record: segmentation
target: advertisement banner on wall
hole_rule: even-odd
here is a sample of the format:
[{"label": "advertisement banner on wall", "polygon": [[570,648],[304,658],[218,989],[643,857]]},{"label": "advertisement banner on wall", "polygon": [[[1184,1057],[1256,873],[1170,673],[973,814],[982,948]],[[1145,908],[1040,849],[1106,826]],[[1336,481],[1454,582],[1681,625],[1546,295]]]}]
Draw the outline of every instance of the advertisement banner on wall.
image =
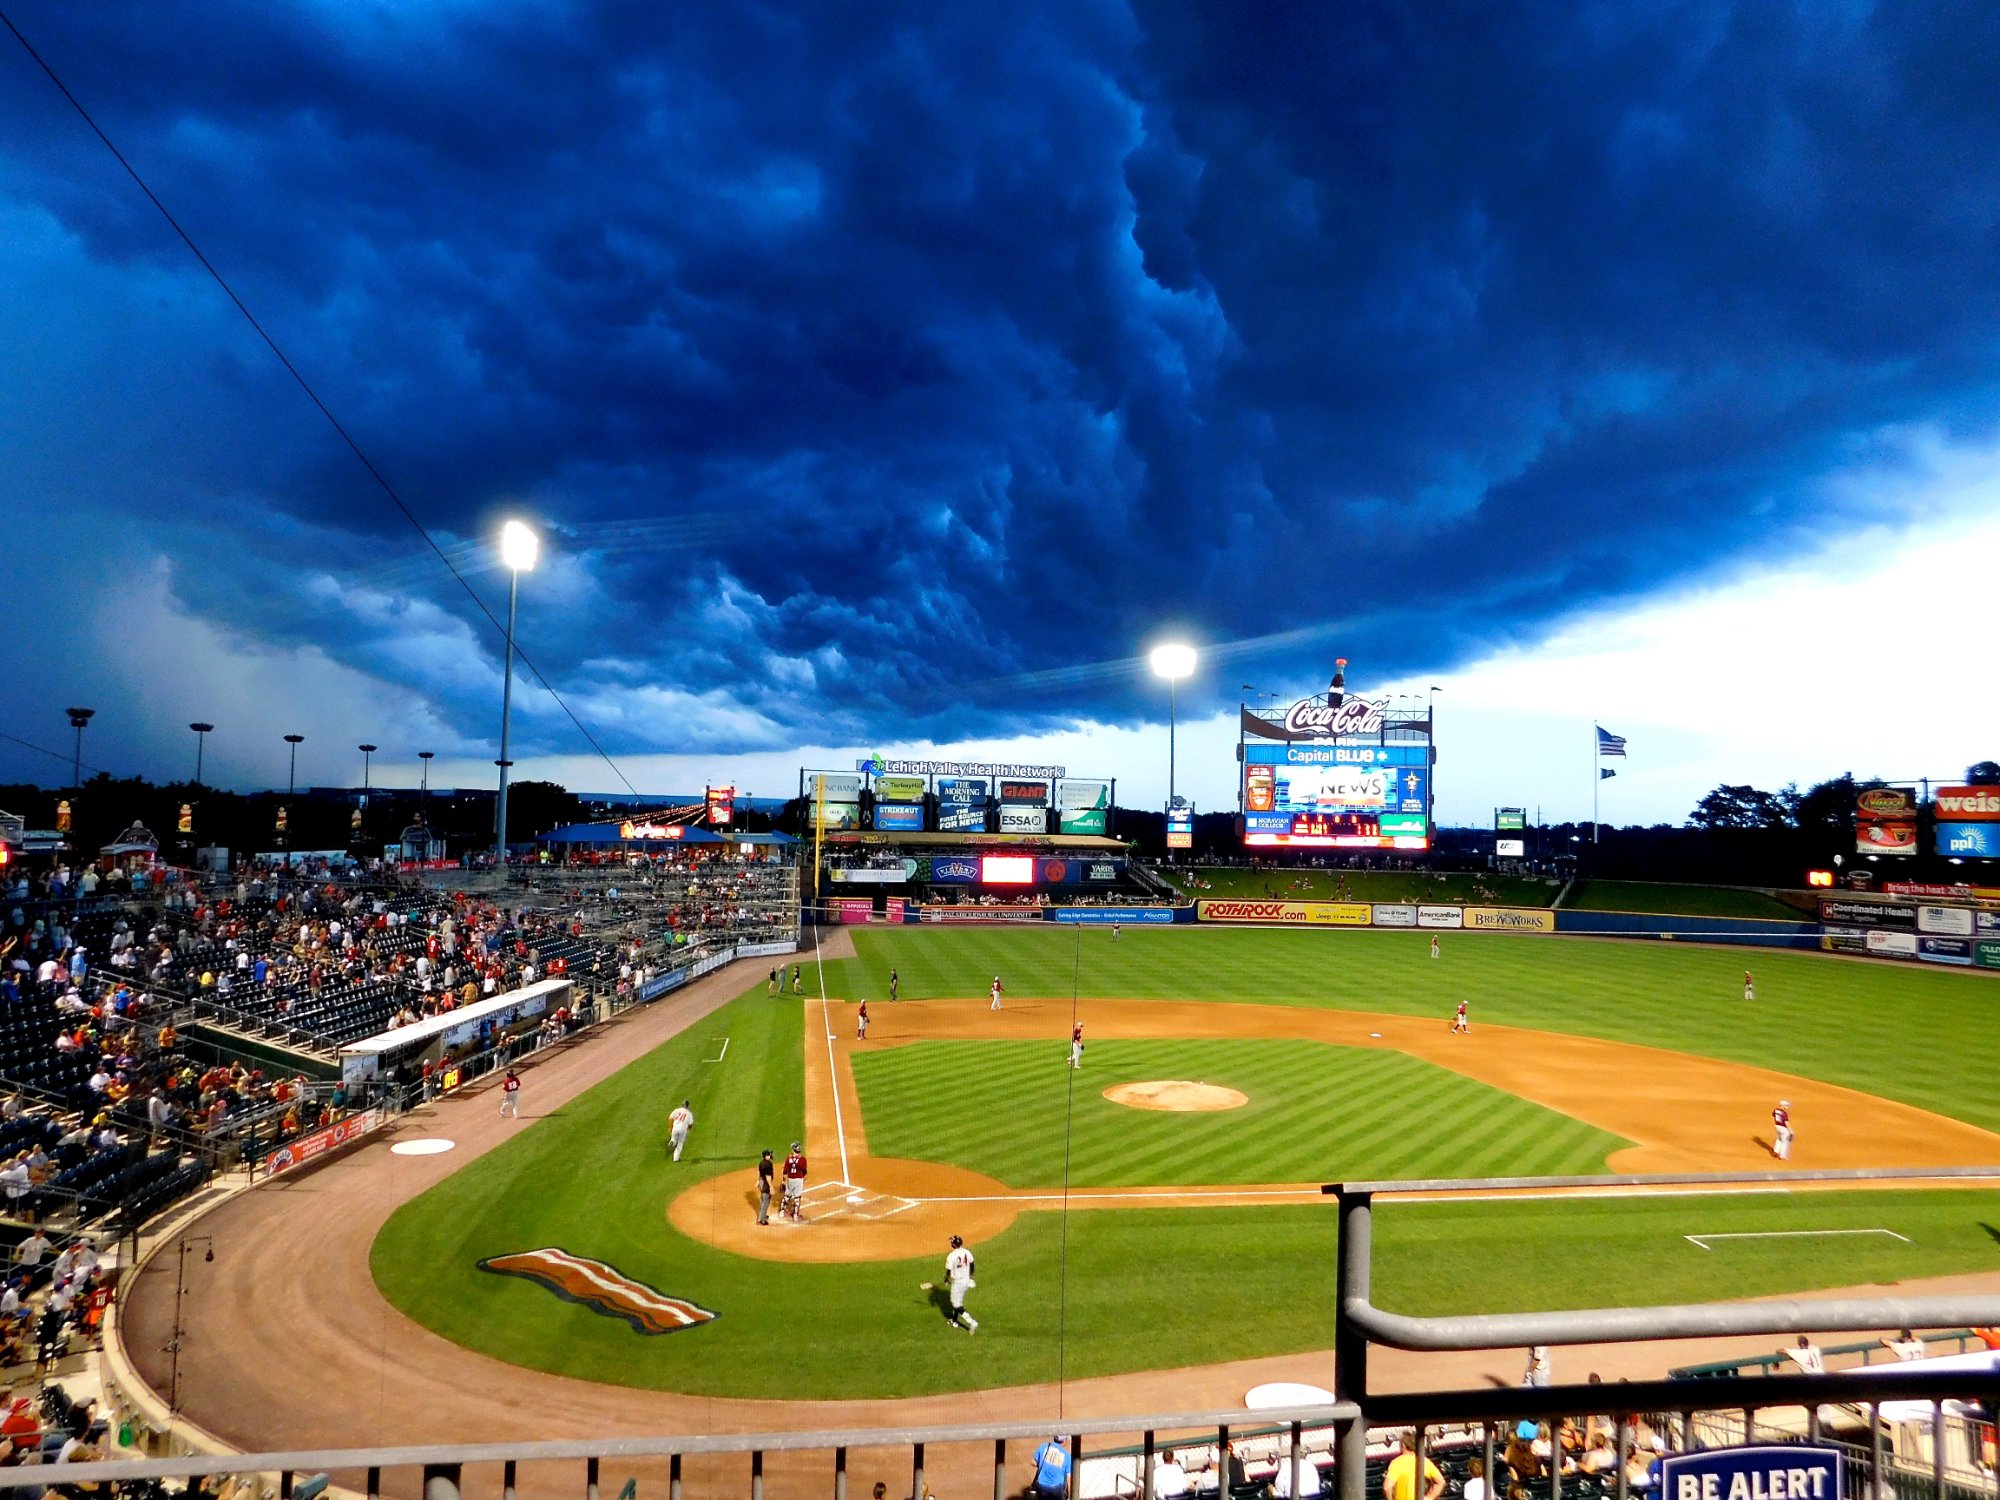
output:
[{"label": "advertisement banner on wall", "polygon": [[1852,927],[1882,927],[1914,930],[1916,923],[1916,907],[1883,903],[1836,899],[1822,899],[1819,904],[1821,922],[1829,925]]},{"label": "advertisement banner on wall", "polygon": [[986,778],[940,777],[936,783],[936,795],[941,804],[983,806],[989,795],[989,782]]},{"label": "advertisement banner on wall", "polygon": [[933,858],[929,862],[929,870],[926,876],[920,866],[919,875],[933,883],[973,883],[978,880],[980,871],[979,860],[975,857],[950,856]]},{"label": "advertisement banner on wall", "polygon": [[987,817],[985,806],[981,803],[976,805],[954,804],[940,804],[938,812],[938,830],[956,832],[982,832],[986,829]]},{"label": "advertisement banner on wall", "polygon": [[299,1166],[362,1137],[380,1125],[385,1117],[380,1109],[369,1109],[317,1131],[306,1134],[267,1154],[262,1161],[262,1168],[266,1175],[274,1175]]},{"label": "advertisement banner on wall", "polygon": [[1917,909],[1917,929],[1922,933],[1948,936],[1969,937],[1975,931],[1974,913],[1971,909],[1925,905]]},{"label": "advertisement banner on wall", "polygon": [[1377,903],[1373,907],[1373,925],[1380,927],[1416,927],[1418,919],[1418,910],[1414,905]]},{"label": "advertisement banner on wall", "polygon": [[1868,932],[1859,929],[1839,928],[1827,928],[1821,934],[1820,945],[1823,951],[1852,954],[1865,954],[1869,952]]},{"label": "advertisement banner on wall", "polygon": [[1972,941],[1968,938],[1923,936],[1917,939],[1917,956],[1925,961],[1971,967],[1974,961],[1974,950]]},{"label": "advertisement banner on wall", "polygon": [[1041,923],[1045,920],[1042,909],[1038,907],[923,906],[919,911],[919,920],[924,923],[957,925]]},{"label": "advertisement banner on wall", "polygon": [[885,901],[885,912],[886,920],[891,924],[900,924],[905,921],[906,905],[905,897],[887,897]]},{"label": "advertisement banner on wall", "polygon": [[1915,933],[1874,929],[1867,933],[1867,952],[1880,956],[1913,957],[1917,954],[1917,939]]},{"label": "advertisement banner on wall", "polygon": [[1857,823],[1856,839],[1857,853],[1901,857],[1914,856],[1918,851],[1918,833],[1916,822],[1881,821]]},{"label": "advertisement banner on wall", "polygon": [[1046,808],[1049,802],[1049,788],[1047,782],[1033,781],[1001,780],[998,789],[998,798],[1001,803]]},{"label": "advertisement banner on wall", "polygon": [[1470,907],[1464,909],[1464,926],[1470,930],[1551,933],[1555,931],[1555,915],[1551,910],[1496,907]]},{"label": "advertisement banner on wall", "polygon": [[1988,968],[2000,969],[2000,941],[1976,941],[1974,945],[1974,962],[1976,966]]},{"label": "advertisement banner on wall", "polygon": [[834,867],[827,871],[829,883],[861,885],[866,884],[898,884],[906,877],[901,868],[852,868]]},{"label": "advertisement banner on wall", "polygon": [[1049,910],[1053,921],[1060,924],[1081,925],[1110,925],[1114,923],[1135,925],[1158,924],[1171,924],[1174,920],[1174,910],[1166,907],[1054,907]]},{"label": "advertisement banner on wall", "polygon": [[1503,839],[1496,840],[1495,853],[1498,858],[1526,858],[1526,842],[1521,839]]},{"label": "advertisement banner on wall", "polygon": [[1948,786],[1938,788],[1934,795],[1932,805],[1935,818],[1941,822],[1975,822],[2000,823],[2000,786]]},{"label": "advertisement banner on wall", "polygon": [[999,832],[1042,833],[1046,831],[1047,815],[1045,807],[1002,804],[999,810]]},{"label": "advertisement banner on wall", "polygon": [[1980,936],[1990,935],[2000,937],[2000,911],[1979,910],[1973,913],[1975,933]]},{"label": "advertisement banner on wall", "polygon": [[874,790],[878,802],[907,803],[922,802],[928,787],[925,778],[918,776],[880,776],[875,779]]},{"label": "advertisement banner on wall", "polygon": [[873,903],[871,898],[842,897],[834,899],[831,903],[834,918],[839,924],[868,923],[873,914]]},{"label": "advertisement banner on wall", "polygon": [[1369,904],[1266,900],[1228,900],[1209,899],[1196,902],[1197,920],[1213,922],[1246,922],[1294,925],[1323,925],[1365,927],[1371,924],[1372,908]]},{"label": "advertisement banner on wall", "polygon": [[1937,851],[1940,855],[1957,858],[2000,858],[2000,823],[1940,823],[1935,830]]},{"label": "advertisement banner on wall", "polygon": [[1095,859],[1079,862],[1079,879],[1085,882],[1115,882],[1123,871],[1124,860]]},{"label": "advertisement banner on wall", "polygon": [[1463,926],[1463,909],[1457,906],[1429,905],[1418,905],[1418,924],[1420,928],[1443,929],[1457,929]]},{"label": "advertisement banner on wall", "polygon": [[889,803],[878,803],[874,811],[874,824],[877,831],[899,831],[920,832],[924,830],[924,808],[920,805]]},{"label": "advertisement banner on wall", "polygon": [[1103,835],[1107,831],[1110,802],[1110,784],[1104,781],[1066,780],[1057,783],[1057,803],[1060,813],[1059,829],[1064,834]]}]

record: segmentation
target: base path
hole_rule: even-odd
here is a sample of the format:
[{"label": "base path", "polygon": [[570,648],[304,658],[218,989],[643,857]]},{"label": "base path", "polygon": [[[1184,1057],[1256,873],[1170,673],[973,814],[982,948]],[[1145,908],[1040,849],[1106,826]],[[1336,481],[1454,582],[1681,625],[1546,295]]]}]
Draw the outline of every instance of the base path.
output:
[{"label": "base path", "polygon": [[[1905,1104],[1772,1070],[1633,1044],[1491,1025],[1454,1035],[1445,1020],[1293,1006],[1097,999],[1077,1002],[1074,1012],[1091,1040],[1277,1038],[1404,1052],[1635,1142],[1609,1156],[1607,1170],[1626,1175],[1771,1170],[1769,1110],[1788,1099],[1798,1134],[1791,1170],[2000,1165],[2000,1135]],[[755,1170],[725,1174],[691,1186],[667,1207],[675,1228],[733,1252],[767,1260],[848,1262],[930,1255],[950,1232],[976,1243],[1004,1231],[1024,1209],[1234,1206],[1318,1200],[1319,1183],[1064,1190],[1059,1183],[1014,1188],[961,1166],[871,1156],[851,1056],[929,1040],[1045,1040],[1051,1067],[1063,1066],[1073,1018],[1068,1001],[1022,1001],[995,1013],[984,999],[914,1001],[873,1007],[868,1041],[855,1041],[855,1005],[807,1000],[804,1053],[808,1155],[821,1177],[807,1203],[807,1224],[757,1226]]]}]

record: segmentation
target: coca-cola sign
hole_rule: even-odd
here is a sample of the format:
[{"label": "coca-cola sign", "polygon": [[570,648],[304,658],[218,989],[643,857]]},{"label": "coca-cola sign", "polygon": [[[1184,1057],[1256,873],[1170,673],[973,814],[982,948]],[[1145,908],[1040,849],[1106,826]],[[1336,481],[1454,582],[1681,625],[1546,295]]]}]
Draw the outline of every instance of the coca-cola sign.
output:
[{"label": "coca-cola sign", "polygon": [[1337,706],[1330,706],[1323,697],[1309,697],[1295,702],[1286,712],[1282,726],[1291,735],[1329,738],[1379,734],[1383,729],[1384,707],[1383,702],[1348,696]]}]

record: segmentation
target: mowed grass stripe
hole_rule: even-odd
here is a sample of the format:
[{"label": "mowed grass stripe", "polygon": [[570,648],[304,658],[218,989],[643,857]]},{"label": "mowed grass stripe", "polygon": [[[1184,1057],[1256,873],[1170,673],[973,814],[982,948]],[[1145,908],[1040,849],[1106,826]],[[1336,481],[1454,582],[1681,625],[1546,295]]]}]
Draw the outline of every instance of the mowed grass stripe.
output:
[{"label": "mowed grass stripe", "polygon": [[[945,1161],[980,1171],[1019,1189],[1054,1187],[1066,1180],[1077,1186],[1213,1185],[1327,1180],[1339,1175],[1464,1175],[1475,1157],[1493,1171],[1565,1173],[1603,1170],[1607,1154],[1627,1143],[1615,1136],[1479,1082],[1398,1053],[1252,1038],[1099,1042],[1090,1047],[1081,1073],[1066,1068],[1062,1049],[1034,1042],[931,1041],[857,1054],[853,1061],[872,1148],[881,1155]],[[1184,1078],[1238,1089],[1250,1099],[1243,1108],[1211,1113],[1169,1113],[1128,1108],[1101,1097],[1113,1083]]]}]

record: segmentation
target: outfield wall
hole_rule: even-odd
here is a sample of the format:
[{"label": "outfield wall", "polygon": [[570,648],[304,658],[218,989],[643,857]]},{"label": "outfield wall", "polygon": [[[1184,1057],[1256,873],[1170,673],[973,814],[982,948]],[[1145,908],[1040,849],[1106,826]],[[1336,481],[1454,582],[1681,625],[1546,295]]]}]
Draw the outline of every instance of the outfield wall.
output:
[{"label": "outfield wall", "polygon": [[1815,950],[1819,949],[1819,924],[1771,919],[1681,916],[1562,909],[1557,912],[1556,932],[1593,935],[1674,939],[1683,937],[1701,942]]},{"label": "outfield wall", "polygon": [[1274,899],[1205,899],[1195,903],[1195,919],[1205,923],[1390,929],[1459,930],[1691,940],[1753,946],[1816,949],[1821,945],[1818,923],[1760,919],[1681,916],[1518,907],[1429,904],[1301,901]]}]

